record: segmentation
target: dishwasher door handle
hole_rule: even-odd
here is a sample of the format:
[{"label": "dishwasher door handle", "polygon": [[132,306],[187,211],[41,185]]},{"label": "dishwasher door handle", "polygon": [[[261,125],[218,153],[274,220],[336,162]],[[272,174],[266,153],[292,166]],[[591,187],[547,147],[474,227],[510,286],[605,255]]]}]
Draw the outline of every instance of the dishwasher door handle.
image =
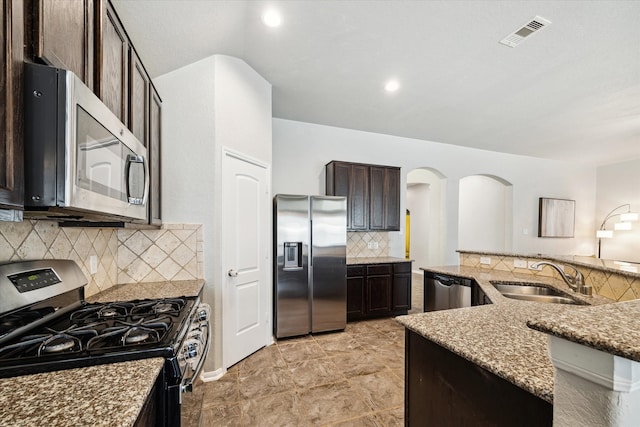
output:
[{"label": "dishwasher door handle", "polygon": [[449,287],[454,285],[458,285],[462,284],[457,280],[452,278],[438,276],[434,276],[434,280],[440,284]]}]

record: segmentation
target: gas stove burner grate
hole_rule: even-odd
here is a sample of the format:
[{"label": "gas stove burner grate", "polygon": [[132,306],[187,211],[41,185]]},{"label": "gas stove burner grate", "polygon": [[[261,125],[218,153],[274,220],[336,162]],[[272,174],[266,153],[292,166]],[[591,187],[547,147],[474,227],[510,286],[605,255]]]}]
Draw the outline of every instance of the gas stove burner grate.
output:
[{"label": "gas stove burner grate", "polygon": [[41,355],[43,353],[59,353],[76,348],[81,350],[81,342],[78,338],[68,335],[64,334],[60,334],[52,337],[44,341],[40,346],[38,351],[38,355]]},{"label": "gas stove burner grate", "polygon": [[137,303],[131,310],[131,315],[167,314],[176,315],[179,313],[186,303],[184,299],[178,298],[169,298],[167,299],[154,300]]},{"label": "gas stove burner grate", "polygon": [[123,336],[122,340],[126,346],[128,344],[133,344],[140,343],[146,341],[150,338],[151,334],[154,334],[155,341],[159,340],[158,334],[156,330],[145,328],[133,327],[128,330]]},{"label": "gas stove burner grate", "polygon": [[153,308],[154,312],[159,313],[165,313],[174,310],[174,306],[172,304],[168,303],[157,303]]},{"label": "gas stove burner grate", "polygon": [[88,321],[101,319],[124,318],[130,314],[131,310],[134,306],[134,303],[124,302],[114,302],[116,303],[98,304],[94,304],[75,311],[70,316],[70,321]]},{"label": "gas stove burner grate", "polygon": [[94,323],[82,326],[74,325],[60,331],[50,328],[45,328],[46,333],[41,334],[24,336],[21,340],[13,344],[0,348],[0,357],[27,356],[41,356],[45,354],[72,353],[81,352],[84,348],[82,342],[90,337],[94,337],[99,335],[99,329],[106,325],[102,323]]},{"label": "gas stove burner grate", "polygon": [[0,336],[10,332],[20,327],[30,324],[30,323],[41,319],[45,316],[54,313],[54,309],[50,307],[45,307],[39,309],[27,310],[10,314],[5,316],[0,319]]},{"label": "gas stove burner grate", "polygon": [[169,329],[172,322],[170,317],[165,316],[156,319],[146,320],[141,319],[135,322],[128,322],[116,320],[114,326],[103,329],[101,333],[88,341],[86,346],[88,350],[100,346],[116,346],[127,347],[139,344],[158,343],[162,340],[165,334]]}]

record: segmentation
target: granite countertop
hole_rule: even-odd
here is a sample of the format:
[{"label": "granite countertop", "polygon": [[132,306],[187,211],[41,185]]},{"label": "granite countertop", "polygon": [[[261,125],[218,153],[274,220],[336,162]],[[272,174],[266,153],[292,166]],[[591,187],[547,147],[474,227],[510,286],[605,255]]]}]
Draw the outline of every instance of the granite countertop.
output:
[{"label": "granite countertop", "polygon": [[0,387],[3,391],[0,395],[0,425],[16,427],[23,426],[110,426],[133,426],[145,402],[164,363],[163,358],[153,358],[140,360],[75,369],[0,379]]},{"label": "granite countertop", "polygon": [[347,257],[346,262],[347,265],[373,264],[399,263],[402,262],[413,262],[413,260],[404,258],[391,257],[385,256],[387,257]]},{"label": "granite countertop", "polygon": [[[132,426],[136,420],[141,409],[164,363],[164,358],[152,358],[112,364],[108,364],[9,378],[0,379],[0,426],[33,426],[37,425],[58,426],[84,425],[89,426]],[[204,280],[143,283],[117,285],[91,297],[87,298],[87,302],[98,302],[121,301],[150,298],[168,298],[198,295],[204,286]]]},{"label": "granite countertop", "polygon": [[136,283],[117,285],[85,299],[89,302],[98,302],[127,301],[139,299],[154,298],[175,298],[183,296],[195,296],[199,294],[205,284],[204,280],[201,279],[197,280],[172,281],[160,282]]},{"label": "granite countertop", "polygon": [[490,284],[491,280],[545,284],[571,294],[575,298],[603,309],[613,301],[598,296],[588,297],[575,294],[564,282],[551,278],[542,278],[529,275],[459,266],[422,268],[426,270],[474,279],[494,304],[424,313],[397,317],[396,319],[407,328],[549,402],[553,403],[553,367],[548,354],[547,335],[527,327],[527,322],[533,319],[549,319],[555,316],[573,316],[595,308],[585,305],[545,304],[510,299],[503,296]]},{"label": "granite countertop", "polygon": [[[635,361],[640,363],[640,300],[631,301],[593,307],[577,312],[561,312],[546,316],[533,316],[527,323],[529,327],[550,334],[612,354]],[[607,318],[607,322],[599,321]]]}]

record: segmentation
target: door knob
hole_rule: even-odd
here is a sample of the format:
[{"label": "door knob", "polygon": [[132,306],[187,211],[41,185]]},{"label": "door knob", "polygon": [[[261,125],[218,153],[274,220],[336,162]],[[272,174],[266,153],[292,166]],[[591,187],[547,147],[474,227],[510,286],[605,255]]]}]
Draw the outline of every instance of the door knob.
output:
[{"label": "door knob", "polygon": [[238,276],[238,272],[236,270],[232,269],[231,268],[228,272],[228,276],[231,277],[236,277]]}]

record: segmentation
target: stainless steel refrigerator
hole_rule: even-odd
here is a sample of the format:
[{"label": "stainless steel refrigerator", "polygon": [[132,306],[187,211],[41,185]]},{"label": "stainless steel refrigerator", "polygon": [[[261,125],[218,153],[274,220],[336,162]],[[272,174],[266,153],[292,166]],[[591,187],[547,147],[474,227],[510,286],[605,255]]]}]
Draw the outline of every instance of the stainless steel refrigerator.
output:
[{"label": "stainless steel refrigerator", "polygon": [[331,196],[275,195],[274,203],[274,335],[279,338],[343,329],[346,325],[346,198]]}]

